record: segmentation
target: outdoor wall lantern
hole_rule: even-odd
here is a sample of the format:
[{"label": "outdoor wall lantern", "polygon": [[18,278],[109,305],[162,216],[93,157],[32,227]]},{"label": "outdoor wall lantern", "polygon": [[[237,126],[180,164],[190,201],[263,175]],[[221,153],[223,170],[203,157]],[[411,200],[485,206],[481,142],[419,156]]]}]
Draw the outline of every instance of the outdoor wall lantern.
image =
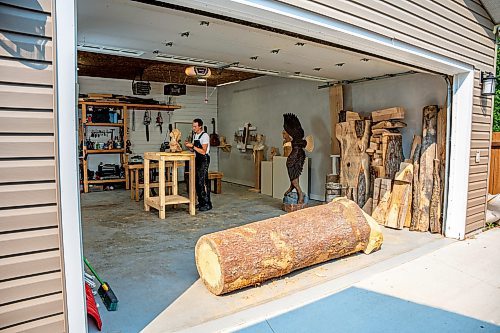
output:
[{"label": "outdoor wall lantern", "polygon": [[482,90],[481,92],[482,96],[490,96],[495,95],[496,79],[496,77],[490,72],[482,72],[481,80],[482,84]]}]

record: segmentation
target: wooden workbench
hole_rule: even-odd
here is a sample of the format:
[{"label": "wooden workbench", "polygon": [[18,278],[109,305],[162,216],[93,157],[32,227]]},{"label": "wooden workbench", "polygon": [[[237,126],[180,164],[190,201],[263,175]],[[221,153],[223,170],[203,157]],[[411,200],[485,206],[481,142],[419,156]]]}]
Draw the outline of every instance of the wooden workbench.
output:
[{"label": "wooden workbench", "polygon": [[[144,163],[139,164],[130,164],[126,165],[125,170],[129,175],[128,178],[130,181],[130,187],[127,183],[127,189],[130,189],[131,193],[131,199],[139,202],[139,190],[144,188],[144,182],[139,182],[140,175],[140,171],[144,169]],[[173,162],[166,163],[166,187],[168,194],[170,194],[172,185],[170,172],[172,168]],[[159,188],[159,182],[150,182],[150,188]],[[150,169],[158,169],[158,163],[150,163]]]},{"label": "wooden workbench", "polygon": [[[189,185],[188,198],[178,195],[178,171],[177,173],[178,166],[183,165],[185,161],[188,161],[190,170],[195,170],[195,157],[194,153],[186,152],[177,153],[161,152],[144,152],[144,207],[145,211],[149,211],[151,207],[158,210],[160,219],[165,219],[165,206],[189,203],[189,213],[195,216],[195,176],[193,172],[189,172]],[[159,196],[150,197],[150,186],[149,175],[150,161],[154,161],[158,162],[159,174]],[[172,162],[172,195],[165,195],[165,189],[166,184],[165,177],[165,166],[167,162]]]}]

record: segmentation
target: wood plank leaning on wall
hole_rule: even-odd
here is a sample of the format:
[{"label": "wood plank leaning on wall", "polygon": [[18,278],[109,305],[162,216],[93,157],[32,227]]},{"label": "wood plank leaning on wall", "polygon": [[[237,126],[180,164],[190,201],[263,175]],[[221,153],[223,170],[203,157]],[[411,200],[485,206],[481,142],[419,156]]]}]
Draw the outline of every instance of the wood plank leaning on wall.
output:
[{"label": "wood plank leaning on wall", "polygon": [[335,133],[339,118],[339,112],[343,110],[344,105],[343,100],[343,85],[335,85],[337,86],[330,87],[329,96],[330,111],[331,125],[331,155],[340,155],[341,150],[340,149],[340,143],[337,139]]}]

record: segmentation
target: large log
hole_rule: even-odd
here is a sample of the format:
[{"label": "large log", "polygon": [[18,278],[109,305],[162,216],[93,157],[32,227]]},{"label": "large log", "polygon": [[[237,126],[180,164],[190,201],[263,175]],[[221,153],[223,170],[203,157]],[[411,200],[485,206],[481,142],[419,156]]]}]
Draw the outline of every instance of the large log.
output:
[{"label": "large log", "polygon": [[[370,121],[366,120],[363,121],[349,121],[336,124],[336,137],[340,141],[341,149],[340,183],[348,186],[348,194],[348,198],[351,198],[362,207],[368,198],[370,191],[370,160],[369,155],[365,152],[369,145]],[[361,185],[362,189],[358,189]]]},{"label": "large log", "polygon": [[419,171],[419,190],[420,194],[419,199],[419,207],[420,215],[416,230],[424,232],[429,230],[430,220],[430,207],[433,185],[433,164],[436,157],[437,121],[438,106],[434,105],[424,107],[423,118],[423,130],[421,152]]},{"label": "large log", "polygon": [[419,189],[419,172],[420,160],[421,144],[417,143],[414,151],[413,160],[413,184],[412,191],[413,189],[412,198],[413,196],[412,205],[412,213],[410,225],[410,230],[417,230],[417,227],[420,216],[419,205],[420,192]]},{"label": "large log", "polygon": [[402,144],[402,135],[399,133],[384,133],[382,136],[382,152],[383,164],[385,168],[385,175],[387,178],[394,179],[395,175],[399,170],[400,163],[404,161],[403,151]]},{"label": "large log", "polygon": [[440,160],[435,158],[434,162],[434,166],[433,175],[434,179],[430,207],[430,231],[433,233],[441,233],[441,192],[440,169]]},{"label": "large log", "polygon": [[373,219],[359,208],[357,204],[345,198],[338,198],[327,204],[308,208],[273,218],[205,235],[198,240],[195,250],[195,258],[198,271],[203,282],[212,293],[219,295],[238,289],[258,284],[266,280],[287,274],[295,270],[360,251],[368,253],[380,248],[383,240],[381,229]]}]

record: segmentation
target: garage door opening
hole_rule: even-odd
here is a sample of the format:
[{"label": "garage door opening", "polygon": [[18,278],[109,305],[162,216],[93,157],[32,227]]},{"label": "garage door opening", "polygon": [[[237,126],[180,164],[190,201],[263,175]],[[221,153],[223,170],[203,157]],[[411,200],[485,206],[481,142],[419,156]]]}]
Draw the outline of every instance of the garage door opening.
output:
[{"label": "garage door opening", "polygon": [[[119,299],[119,311],[109,312],[101,305],[100,310],[106,330],[138,331],[158,316],[149,328],[176,330],[189,327],[320,284],[417,248],[429,246],[441,238],[440,233],[418,232],[403,228],[411,211],[414,181],[394,180],[403,163],[412,168],[418,137],[423,135],[424,112],[434,112],[425,130],[432,132],[434,154],[425,160],[432,171],[435,158],[440,163],[438,200],[442,213],[446,184],[446,139],[448,84],[442,75],[357,52],[182,11],[129,2],[105,3],[98,1],[79,1],[78,6],[78,66],[82,190],[81,202],[84,253],[113,288]],[[281,215],[282,196],[287,185],[282,133],[283,113],[296,113],[306,134],[314,136],[315,150],[308,154],[301,181],[312,206],[322,204],[327,198],[328,183],[347,184],[346,176],[327,177],[333,173],[331,155],[340,155],[342,161],[352,158],[364,167],[365,192],[352,185],[344,193],[373,212],[383,201],[387,202],[381,223],[386,224],[388,214],[396,225],[384,228],[385,241],[382,250],[369,256],[357,255],[301,270],[288,276],[221,297],[210,294],[200,281],[194,261],[194,246],[200,235]],[[166,208],[166,219],[159,219],[157,210],[144,211],[142,188],[133,185],[144,176],[129,167],[146,152],[159,152],[173,128],[182,131],[181,144],[189,133],[194,118],[201,118],[209,131],[225,137],[226,147],[211,147],[210,171],[222,173],[222,181],[211,195],[214,209],[190,216],[185,205]],[[355,138],[359,156],[344,156],[331,145],[339,124],[352,122],[353,129],[345,128]],[[205,83],[185,75],[185,68],[192,65],[210,67],[212,74]],[[257,142],[257,133],[265,137],[264,160],[257,169],[252,148]],[[132,81],[150,82],[151,91],[145,96],[133,95]],[[423,207],[430,209],[435,172],[427,171],[426,175],[428,204]],[[186,85],[186,95],[165,94],[165,84]],[[188,196],[183,168],[178,169],[179,195]],[[364,144],[355,130],[371,117]],[[398,202],[389,195],[397,190],[406,198]],[[242,134],[249,131],[254,141],[242,142]],[[104,111],[108,118],[101,121],[94,120]],[[377,122],[373,118],[373,111],[381,111]],[[392,159],[396,165],[388,166],[385,159]],[[261,194],[248,191],[259,186]],[[271,150],[280,152],[271,160]],[[261,183],[255,183],[258,169]],[[89,332],[96,328],[89,323]]]}]

